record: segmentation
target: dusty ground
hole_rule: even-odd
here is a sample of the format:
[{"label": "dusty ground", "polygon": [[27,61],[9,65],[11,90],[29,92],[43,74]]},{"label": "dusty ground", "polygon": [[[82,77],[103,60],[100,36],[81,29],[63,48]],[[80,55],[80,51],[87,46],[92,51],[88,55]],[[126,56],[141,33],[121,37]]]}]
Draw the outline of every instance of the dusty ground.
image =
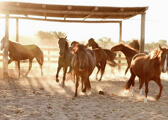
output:
[{"label": "dusty ground", "polygon": [[[135,89],[135,93],[133,97],[130,92],[126,93],[123,92],[123,88],[125,84],[129,77],[129,74],[123,78],[125,72],[121,71],[115,70],[115,75],[111,74],[111,71],[106,70],[106,72],[101,82],[95,81],[95,73],[91,77],[92,95],[86,95],[80,92],[77,98],[73,98],[75,89],[74,84],[69,74],[67,77],[66,85],[63,89],[60,83],[55,83],[55,71],[44,71],[44,77],[40,76],[39,68],[38,70],[32,70],[28,77],[15,78],[17,76],[10,73],[10,78],[5,80],[0,79],[0,120],[131,120],[163,120],[168,119],[168,113],[167,115],[168,105],[168,79],[167,74],[162,74],[162,78],[163,90],[162,95],[159,101],[155,101],[155,96],[158,94],[159,90],[157,86],[154,82],[150,82],[149,87],[149,91],[148,102],[146,105],[143,101],[143,96],[139,95],[138,85],[138,81],[136,79]],[[98,94],[98,90],[103,90],[105,94],[103,95]],[[60,72],[60,81],[63,75]],[[23,70],[21,74],[26,74]],[[144,92],[144,86],[143,88],[143,94]]]}]

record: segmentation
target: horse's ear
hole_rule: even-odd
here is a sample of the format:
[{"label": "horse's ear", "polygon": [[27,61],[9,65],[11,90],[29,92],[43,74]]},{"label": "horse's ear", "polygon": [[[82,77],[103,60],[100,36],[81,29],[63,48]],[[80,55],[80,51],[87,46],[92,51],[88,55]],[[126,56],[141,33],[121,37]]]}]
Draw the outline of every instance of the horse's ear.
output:
[{"label": "horse's ear", "polygon": [[58,39],[60,39],[60,38],[58,34]]},{"label": "horse's ear", "polygon": [[159,43],[159,49],[162,50],[162,48]]},{"label": "horse's ear", "polygon": [[67,39],[67,36],[64,38]]},{"label": "horse's ear", "polygon": [[74,44],[76,45],[72,46],[71,53],[74,54],[77,52],[78,48],[78,44]]}]

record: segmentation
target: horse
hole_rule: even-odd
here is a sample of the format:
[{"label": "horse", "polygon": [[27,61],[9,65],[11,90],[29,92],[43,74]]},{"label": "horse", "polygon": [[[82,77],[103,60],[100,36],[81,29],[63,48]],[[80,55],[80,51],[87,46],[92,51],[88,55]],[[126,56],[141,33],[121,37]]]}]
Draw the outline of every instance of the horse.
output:
[{"label": "horse", "polygon": [[[105,52],[107,55],[107,65],[108,63],[111,67],[115,67],[117,64],[114,60],[116,56],[116,53],[112,52],[111,50],[102,48]],[[93,48],[91,49],[100,48],[101,48],[95,41],[93,38],[90,38],[88,41],[87,47],[88,46]]]},{"label": "horse", "polygon": [[139,53],[134,56],[131,63],[130,69],[131,75],[125,87],[126,89],[130,89],[131,85],[132,85],[133,88],[135,83],[134,84],[135,78],[136,76],[140,78],[140,83],[139,85],[140,93],[142,93],[142,89],[144,82],[145,84],[145,95],[144,102],[147,103],[148,86],[148,82],[152,80],[156,82],[160,89],[160,91],[158,95],[156,96],[156,100],[160,100],[159,99],[161,96],[162,91],[163,87],[161,83],[161,79],[160,78],[161,72],[166,72],[167,66],[167,52],[166,48],[161,48],[160,44],[159,47],[156,49],[155,49],[148,55],[144,53]]},{"label": "horse", "polygon": [[[76,80],[75,89],[75,93],[74,97],[77,97],[77,91],[79,84],[79,80],[81,77],[82,87],[82,92],[86,92],[86,90],[89,91],[91,90],[91,86],[90,82],[89,77],[92,73],[95,67],[96,63],[96,59],[94,51],[90,50],[91,49],[86,49],[86,47],[84,45],[80,44],[75,44],[72,49],[71,51],[74,55],[71,62],[71,65],[73,69]],[[84,83],[84,87],[83,89],[83,85]]]},{"label": "horse", "polygon": [[140,48],[140,46],[138,40],[134,40],[128,44],[129,46],[137,50],[138,52]]},{"label": "horse", "polygon": [[130,67],[132,58],[134,58],[132,57],[138,53],[140,52],[131,47],[122,43],[119,44],[114,46],[111,48],[112,53],[113,52],[120,51],[124,54],[127,61],[127,67],[125,71],[125,75]]},{"label": "horse", "polygon": [[[29,59],[29,68],[27,74],[26,72],[26,77],[31,69],[33,60],[35,57],[40,66],[41,70],[41,74],[43,77],[42,65],[43,67],[44,56],[42,51],[38,46],[33,44],[31,45],[23,45],[19,43],[10,41],[11,40],[8,40],[9,46],[8,45],[9,56],[10,60],[9,58],[8,64],[9,64],[14,61],[16,61],[18,64],[19,75],[18,75],[20,78],[20,61],[23,60]],[[5,36],[1,41],[1,50],[3,50],[5,45],[5,41],[4,43],[5,38]]]},{"label": "horse", "polygon": [[[105,52],[100,48],[93,49],[94,53],[95,51],[96,59],[96,66],[98,69],[98,70],[96,74],[96,79],[98,79],[98,76],[97,78],[99,71],[101,71],[101,75],[99,79],[100,82],[101,80],[105,70],[107,56]],[[71,44],[72,47],[80,43],[76,41],[73,41]],[[85,44],[85,48],[88,48],[89,47],[88,43],[86,46]]]},{"label": "horse", "polygon": [[97,79],[98,72],[101,70],[101,76],[99,80],[100,82],[102,78],[102,76],[104,73],[105,67],[107,62],[110,66],[113,66],[113,68],[116,64],[114,60],[114,59],[116,55],[116,53],[112,52],[111,51],[107,49],[103,49],[100,47],[99,46],[95,41],[93,38],[90,38],[88,41],[87,45],[88,47],[92,47],[92,50],[95,51],[97,60],[97,65],[96,65],[98,69],[96,76]]},{"label": "horse", "polygon": [[59,38],[58,42],[60,51],[59,50],[59,55],[58,64],[56,76],[56,82],[59,82],[59,78],[58,80],[60,70],[61,70],[62,67],[63,69],[63,78],[62,85],[64,88],[64,84],[66,77],[66,75],[68,67],[70,67],[68,74],[69,73],[70,73],[72,69],[71,64],[71,62],[73,55],[70,51],[71,47],[70,49],[67,41],[67,37],[63,38],[57,37]]}]

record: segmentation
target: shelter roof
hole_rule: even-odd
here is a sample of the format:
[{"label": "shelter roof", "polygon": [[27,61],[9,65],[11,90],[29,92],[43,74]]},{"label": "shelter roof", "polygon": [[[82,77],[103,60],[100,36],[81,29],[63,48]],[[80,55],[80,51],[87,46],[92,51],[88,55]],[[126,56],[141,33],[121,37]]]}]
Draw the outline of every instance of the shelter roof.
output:
[{"label": "shelter roof", "polygon": [[39,18],[46,20],[60,18],[64,21],[72,20],[77,21],[84,21],[86,22],[90,20],[88,19],[95,19],[95,20],[100,22],[114,20],[127,19],[136,16],[136,15],[145,13],[145,11],[149,8],[147,7],[111,7],[91,6],[85,6],[69,5],[65,5],[45,4],[29,3],[21,2],[0,2],[0,13],[5,14],[7,13],[15,15],[23,15],[24,17],[29,19],[31,15],[36,16],[45,17],[43,18]]}]

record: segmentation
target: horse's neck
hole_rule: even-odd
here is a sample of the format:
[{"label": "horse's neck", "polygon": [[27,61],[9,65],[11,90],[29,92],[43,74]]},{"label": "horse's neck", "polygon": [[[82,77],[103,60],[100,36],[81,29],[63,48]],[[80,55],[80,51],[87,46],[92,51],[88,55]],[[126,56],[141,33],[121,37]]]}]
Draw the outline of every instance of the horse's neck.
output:
[{"label": "horse's neck", "polygon": [[96,42],[93,46],[92,44],[92,49],[99,48],[100,48],[98,44]]},{"label": "horse's neck", "polygon": [[123,52],[125,56],[132,56],[138,53],[138,52],[126,47],[125,46],[122,50],[121,48],[121,52]]}]

